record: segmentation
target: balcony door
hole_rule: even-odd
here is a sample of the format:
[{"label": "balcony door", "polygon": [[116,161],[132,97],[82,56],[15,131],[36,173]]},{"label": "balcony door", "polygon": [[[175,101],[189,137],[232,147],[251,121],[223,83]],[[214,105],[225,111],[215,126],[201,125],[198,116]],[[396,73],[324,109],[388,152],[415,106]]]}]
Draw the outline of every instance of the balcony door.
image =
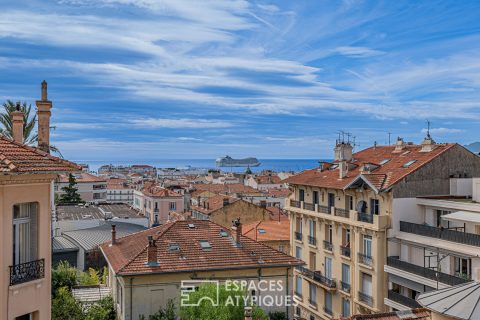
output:
[{"label": "balcony door", "polygon": [[328,193],[328,207],[330,208],[335,206],[335,194],[331,193]]},{"label": "balcony door", "polygon": [[299,189],[299,201],[304,201],[305,199],[305,191],[303,189]]},{"label": "balcony door", "polygon": [[332,258],[329,257],[325,257],[325,277],[329,278],[327,279],[332,279]]},{"label": "balcony door", "polygon": [[319,195],[318,191],[313,191],[313,204],[318,204],[319,202]]},{"label": "balcony door", "polygon": [[363,254],[368,257],[372,257],[372,236],[367,235],[363,235]]},{"label": "balcony door", "polygon": [[347,264],[342,264],[342,282],[349,285],[350,283],[350,266]]},{"label": "balcony door", "polygon": [[364,273],[362,273],[362,293],[363,293],[371,297],[372,295],[372,276],[368,274]]},{"label": "balcony door", "polygon": [[13,255],[12,260],[14,265],[20,264],[35,260],[37,255],[37,203],[27,203],[23,204],[13,205],[13,237],[12,241],[13,247]]}]

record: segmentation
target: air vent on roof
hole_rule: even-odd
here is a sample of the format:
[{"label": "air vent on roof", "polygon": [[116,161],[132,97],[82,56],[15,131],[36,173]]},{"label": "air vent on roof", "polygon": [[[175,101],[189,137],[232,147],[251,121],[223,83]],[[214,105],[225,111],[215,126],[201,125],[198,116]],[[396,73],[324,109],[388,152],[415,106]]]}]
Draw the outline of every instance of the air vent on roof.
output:
[{"label": "air vent on roof", "polygon": [[176,243],[170,243],[169,246],[169,251],[179,251],[180,249],[179,245]]},{"label": "air vent on roof", "polygon": [[259,264],[264,264],[265,263],[263,259],[261,258],[259,258],[258,261]]},{"label": "air vent on roof", "polygon": [[188,224],[188,228],[192,229],[196,227],[195,226],[194,224]]}]

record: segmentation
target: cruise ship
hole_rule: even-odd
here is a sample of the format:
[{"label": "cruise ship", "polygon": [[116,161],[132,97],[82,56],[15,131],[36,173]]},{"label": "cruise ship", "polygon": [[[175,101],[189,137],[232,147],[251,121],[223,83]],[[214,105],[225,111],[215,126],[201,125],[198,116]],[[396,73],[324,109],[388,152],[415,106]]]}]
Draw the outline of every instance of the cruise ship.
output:
[{"label": "cruise ship", "polygon": [[261,164],[258,160],[257,158],[252,157],[241,159],[234,159],[227,155],[227,156],[216,159],[216,166],[219,167],[257,167]]}]

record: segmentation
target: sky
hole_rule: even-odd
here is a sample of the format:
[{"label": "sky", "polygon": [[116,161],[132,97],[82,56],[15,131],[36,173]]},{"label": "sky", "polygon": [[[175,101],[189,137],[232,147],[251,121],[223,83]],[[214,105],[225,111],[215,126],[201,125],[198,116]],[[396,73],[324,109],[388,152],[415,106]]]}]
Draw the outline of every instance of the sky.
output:
[{"label": "sky", "polygon": [[133,160],[214,158],[227,154],[235,157],[254,156],[263,159],[332,159],[334,144],[340,130],[356,136],[357,150],[375,144],[387,144],[390,132],[392,144],[398,136],[419,144],[425,136],[428,119],[431,123],[431,133],[436,142],[455,142],[467,144],[480,139],[480,3],[476,1],[363,1],[349,0],[276,1],[164,0],[20,0],[14,1],[0,0],[0,99],[34,103],[40,97],[40,82],[45,79],[48,83],[49,99],[53,101],[52,118],[52,143],[61,150],[66,159],[76,160],[125,161]]}]

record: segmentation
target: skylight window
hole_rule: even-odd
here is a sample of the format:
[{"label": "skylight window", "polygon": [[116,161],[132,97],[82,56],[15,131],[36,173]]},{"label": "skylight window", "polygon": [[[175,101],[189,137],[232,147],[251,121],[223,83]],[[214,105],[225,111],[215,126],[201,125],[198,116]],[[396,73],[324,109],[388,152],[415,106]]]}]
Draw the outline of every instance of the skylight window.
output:
[{"label": "skylight window", "polygon": [[227,237],[228,235],[228,233],[224,230],[220,230],[220,236],[223,237]]},{"label": "skylight window", "polygon": [[188,228],[192,229],[196,227],[195,226],[194,224],[188,224]]},{"label": "skylight window", "polygon": [[265,234],[266,232],[266,230],[264,229],[258,229],[259,234]]},{"label": "skylight window", "polygon": [[389,159],[385,159],[383,160],[378,164],[383,165],[389,162],[391,160]]},{"label": "skylight window", "polygon": [[412,164],[416,162],[416,160],[411,160],[409,161],[402,166],[403,168],[407,168],[411,166]]},{"label": "skylight window", "polygon": [[199,242],[202,249],[205,250],[211,250],[212,248],[210,243],[206,240],[200,240]]},{"label": "skylight window", "polygon": [[334,164],[330,166],[330,169],[336,169],[338,166],[338,164]]},{"label": "skylight window", "polygon": [[179,251],[180,249],[179,245],[176,243],[170,243],[169,246],[169,251]]}]

